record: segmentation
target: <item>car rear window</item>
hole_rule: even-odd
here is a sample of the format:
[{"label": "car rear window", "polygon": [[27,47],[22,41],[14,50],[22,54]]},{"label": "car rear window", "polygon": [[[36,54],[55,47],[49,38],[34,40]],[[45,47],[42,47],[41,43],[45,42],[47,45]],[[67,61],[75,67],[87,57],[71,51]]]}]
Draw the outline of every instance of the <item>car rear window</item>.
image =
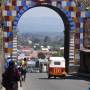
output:
[{"label": "car rear window", "polygon": [[54,65],[60,65],[62,63],[58,62],[54,62]]}]

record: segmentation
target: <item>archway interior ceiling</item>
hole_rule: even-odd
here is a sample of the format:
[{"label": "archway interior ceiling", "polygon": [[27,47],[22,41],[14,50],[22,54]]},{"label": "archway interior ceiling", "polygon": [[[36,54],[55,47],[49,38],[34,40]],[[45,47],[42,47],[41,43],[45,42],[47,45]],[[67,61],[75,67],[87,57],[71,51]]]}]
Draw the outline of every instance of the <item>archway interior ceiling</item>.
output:
[{"label": "archway interior ceiling", "polygon": [[[51,5],[51,6],[59,8],[64,13],[68,19],[70,26],[70,32],[74,32],[76,33],[78,37],[77,36],[78,43],[75,44],[79,44],[77,45],[82,46],[83,42],[83,18],[88,17],[90,17],[90,12],[86,11],[88,12],[84,11],[81,11],[81,8],[76,6],[76,3],[72,0],[62,0],[58,1],[52,0],[53,1],[39,0],[5,0],[7,1],[3,4],[5,5],[2,5],[1,10],[2,8],[2,13],[4,24],[4,39],[5,43],[4,47],[6,55],[7,54],[11,54],[13,49],[13,43],[12,45],[13,38],[12,38],[14,33],[12,32],[16,32],[16,28],[19,20],[23,13],[29,9],[35,7],[35,6],[46,5]],[[77,49],[80,48],[79,46]]]}]

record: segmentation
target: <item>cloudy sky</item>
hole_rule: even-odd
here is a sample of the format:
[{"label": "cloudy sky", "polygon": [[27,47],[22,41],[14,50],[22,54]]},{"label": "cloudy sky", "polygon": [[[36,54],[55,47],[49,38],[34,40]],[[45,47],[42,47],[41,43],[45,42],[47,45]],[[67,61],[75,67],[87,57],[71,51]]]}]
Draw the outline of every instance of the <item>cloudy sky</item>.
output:
[{"label": "cloudy sky", "polygon": [[63,22],[61,18],[56,12],[51,9],[44,7],[36,7],[31,9],[30,9],[23,14],[18,23],[18,28],[20,33],[23,32],[62,32],[64,30],[64,26]]}]

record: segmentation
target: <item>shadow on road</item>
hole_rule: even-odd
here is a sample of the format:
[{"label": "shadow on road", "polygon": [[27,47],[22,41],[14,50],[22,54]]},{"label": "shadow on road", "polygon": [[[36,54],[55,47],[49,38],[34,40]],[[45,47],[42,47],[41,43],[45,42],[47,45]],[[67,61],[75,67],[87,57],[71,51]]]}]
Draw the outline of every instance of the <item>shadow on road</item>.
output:
[{"label": "shadow on road", "polygon": [[90,79],[83,77],[81,77],[77,75],[69,75],[64,78],[63,77],[59,78],[58,77],[56,78],[53,77],[49,79],[47,78],[38,78],[36,79],[45,80],[64,80],[68,79],[73,80],[84,80],[90,82]]},{"label": "shadow on road", "polygon": [[89,81],[90,83],[90,79],[88,79],[88,78],[76,75],[70,75],[65,78],[67,79],[78,80],[82,80]]}]

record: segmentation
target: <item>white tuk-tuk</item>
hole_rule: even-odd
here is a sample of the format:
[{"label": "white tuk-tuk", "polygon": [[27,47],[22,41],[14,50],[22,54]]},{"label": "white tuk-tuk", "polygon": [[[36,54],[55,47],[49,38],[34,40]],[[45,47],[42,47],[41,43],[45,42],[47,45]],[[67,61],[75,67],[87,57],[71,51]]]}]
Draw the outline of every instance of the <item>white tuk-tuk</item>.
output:
[{"label": "white tuk-tuk", "polygon": [[65,67],[65,61],[64,57],[50,57],[48,61],[48,78],[52,77],[56,77],[54,78],[64,76],[65,77],[66,76]]}]

